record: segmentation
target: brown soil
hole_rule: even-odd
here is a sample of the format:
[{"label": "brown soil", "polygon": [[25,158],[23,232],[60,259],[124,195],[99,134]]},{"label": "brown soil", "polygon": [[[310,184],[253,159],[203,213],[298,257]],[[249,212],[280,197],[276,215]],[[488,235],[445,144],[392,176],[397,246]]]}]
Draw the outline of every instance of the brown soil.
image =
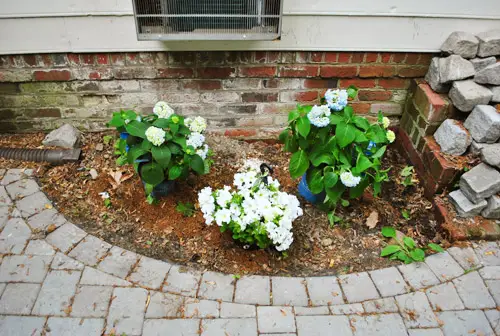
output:
[{"label": "brown soil", "polygon": [[[160,201],[158,205],[146,204],[142,183],[130,167],[116,167],[112,144],[104,145],[103,151],[96,150],[96,145],[103,143],[103,135],[112,133],[91,133],[84,136],[82,162],[53,167],[44,164],[22,163],[0,159],[0,167],[34,167],[44,190],[55,205],[69,220],[79,225],[87,232],[114,244],[157,259],[164,259],[204,269],[220,271],[232,274],[269,274],[306,275],[335,274],[369,270],[387,266],[395,263],[378,256],[384,241],[379,232],[382,226],[389,225],[416,239],[421,244],[433,242],[449,245],[434,218],[431,204],[423,196],[423,189],[418,185],[405,188],[399,182],[399,172],[407,164],[395,149],[388,149],[384,163],[386,167],[391,167],[390,175],[391,181],[384,184],[382,194],[376,199],[367,193],[361,200],[353,200],[347,208],[339,208],[337,213],[344,221],[332,229],[329,225],[326,214],[300,199],[305,214],[294,222],[294,241],[286,258],[272,250],[246,250],[232,240],[230,233],[220,233],[218,226],[206,226],[199,211],[192,217],[184,217],[175,210],[177,202],[189,202],[195,204],[197,191],[206,186],[217,188],[232,184],[232,177],[242,160],[253,157],[258,158],[272,165],[284,191],[296,194],[298,181],[290,179],[287,168],[290,155],[282,151],[281,145],[262,142],[248,143],[221,137],[210,137],[209,141],[215,153],[213,166],[210,174],[178,183],[176,192]],[[0,137],[0,146],[37,147],[44,135],[32,135]],[[366,219],[374,211],[378,212],[379,222],[372,230],[366,226]],[[99,192],[110,192],[112,207],[106,208]],[[94,181],[90,176],[89,169],[96,169],[99,175]],[[111,174],[122,173],[121,182],[117,183]],[[409,221],[402,217],[402,210],[406,210],[410,215]]]}]

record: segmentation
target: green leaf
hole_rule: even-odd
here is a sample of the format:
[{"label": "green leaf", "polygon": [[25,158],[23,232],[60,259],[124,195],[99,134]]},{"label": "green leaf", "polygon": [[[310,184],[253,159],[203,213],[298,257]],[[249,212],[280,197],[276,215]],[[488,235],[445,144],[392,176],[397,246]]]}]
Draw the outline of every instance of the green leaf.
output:
[{"label": "green leaf", "polygon": [[172,142],[168,142],[167,145],[173,155],[181,153],[181,147],[178,145]]},{"label": "green leaf", "polygon": [[279,139],[280,143],[281,143],[285,144],[289,136],[290,136],[289,131],[290,130],[286,129],[285,130],[281,132],[278,139]]},{"label": "green leaf", "polygon": [[307,179],[308,186],[310,190],[313,194],[318,194],[322,192],[323,190],[323,180],[322,171],[319,169],[316,168],[308,170]]},{"label": "green leaf", "polygon": [[297,151],[298,149],[298,143],[295,136],[289,136],[286,141],[284,146],[284,150],[288,152],[292,152],[293,153]]},{"label": "green leaf", "polygon": [[196,154],[191,157],[190,166],[196,173],[200,174],[200,175],[204,173],[205,169],[204,162],[202,158],[198,155],[197,156]]},{"label": "green leaf", "polygon": [[362,117],[360,117],[356,116],[353,121],[356,126],[366,131],[367,130],[370,128],[370,124],[368,120],[366,118]]},{"label": "green leaf", "polygon": [[358,175],[362,173],[364,171],[373,166],[373,163],[364,155],[363,154],[359,154],[358,157],[356,164],[356,172]]},{"label": "green leaf", "polygon": [[329,118],[330,120],[330,124],[335,125],[339,124],[339,123],[344,121],[344,117],[342,115],[338,114],[332,113]]},{"label": "green leaf", "polygon": [[179,125],[179,128],[178,133],[181,134],[185,135],[189,135],[191,132],[187,126],[183,125]]},{"label": "green leaf", "polygon": [[355,137],[355,127],[343,121],[337,125],[336,130],[336,135],[337,142],[341,149],[345,147],[354,141]]},{"label": "green leaf", "polygon": [[133,111],[131,110],[127,110],[122,112],[122,117],[125,119],[133,120],[137,118],[137,114]]},{"label": "green leaf", "polygon": [[396,230],[392,227],[387,227],[387,226],[382,228],[381,232],[384,237],[391,238],[396,238]]},{"label": "green leaf", "polygon": [[174,142],[178,144],[183,148],[187,148],[186,139],[184,136],[174,136],[172,140]]},{"label": "green leaf", "polygon": [[300,117],[300,112],[296,109],[291,111],[290,110],[288,117],[288,122],[294,121],[295,120]]},{"label": "green leaf", "polygon": [[290,160],[289,169],[292,178],[297,178],[301,176],[306,172],[309,167],[309,160],[307,155],[305,151],[301,150],[300,150],[295,153],[292,156]]},{"label": "green leaf", "polygon": [[369,183],[369,179],[365,177],[361,181],[358,185],[354,187],[349,189],[349,194],[350,198],[357,198],[361,196],[366,188],[368,187]]},{"label": "green leaf", "polygon": [[141,177],[143,181],[154,186],[157,185],[162,182],[165,178],[163,168],[158,164],[154,162],[144,164],[141,169]]},{"label": "green leaf", "polygon": [[171,123],[170,126],[169,126],[172,133],[173,134],[177,133],[179,129],[179,124],[177,124]]},{"label": "green leaf", "polygon": [[424,261],[425,259],[425,253],[422,249],[418,248],[409,252],[411,258],[417,261]]},{"label": "green leaf", "polygon": [[389,245],[385,247],[384,247],[381,252],[381,256],[384,257],[392,254],[397,252],[401,250],[401,247],[398,245]]},{"label": "green leaf", "polygon": [[329,199],[330,200],[335,204],[337,203],[346,189],[346,188],[342,183],[338,182],[333,188],[326,188],[325,190]]},{"label": "green leaf", "polygon": [[134,163],[134,161],[138,159],[141,156],[149,152],[143,149],[139,146],[135,146],[131,148],[130,149],[127,154],[127,159],[129,163]]},{"label": "green leaf", "polygon": [[125,125],[125,124],[123,119],[120,114],[114,114],[112,118],[107,124],[108,126],[117,127],[115,128],[122,127]]},{"label": "green leaf", "polygon": [[343,111],[344,111],[344,117],[349,120],[352,119],[354,115],[354,111],[352,107],[348,105],[348,106],[345,107]]},{"label": "green leaf", "polygon": [[171,159],[171,152],[167,145],[164,145],[160,146],[153,146],[151,152],[153,157],[156,161],[159,164],[164,168],[168,167],[169,164]]},{"label": "green leaf", "polygon": [[333,159],[331,155],[325,153],[321,153],[317,154],[313,152],[310,156],[310,160],[312,164],[316,167],[323,163],[327,164],[328,165],[332,165],[333,163]]},{"label": "green leaf", "polygon": [[304,137],[305,139],[310,132],[311,126],[308,116],[303,116],[298,119],[296,125],[298,133]]},{"label": "green leaf", "polygon": [[148,151],[153,147],[152,143],[147,140],[144,140],[140,145],[140,147],[144,150]]},{"label": "green leaf", "polygon": [[428,246],[430,249],[436,252],[444,252],[444,250],[440,245],[433,243],[429,243]]},{"label": "green leaf", "polygon": [[153,122],[153,126],[161,128],[165,128],[169,127],[169,123],[168,119],[162,118],[158,118],[157,120]]},{"label": "green leaf", "polygon": [[348,207],[350,204],[351,203],[347,200],[342,199],[341,201],[341,205],[344,207]]},{"label": "green leaf", "polygon": [[170,180],[174,180],[180,177],[182,173],[183,168],[181,166],[175,165],[170,168],[168,172],[168,179]]},{"label": "green leaf", "polygon": [[408,220],[410,219],[410,215],[408,211],[409,210],[403,209],[401,212],[402,215],[404,219]]},{"label": "green leaf", "polygon": [[387,148],[387,146],[384,146],[380,148],[370,157],[375,158],[381,158],[385,152]]},{"label": "green leaf", "polygon": [[368,139],[364,133],[358,129],[355,128],[355,142],[359,143],[360,142],[367,142],[368,140]]},{"label": "green leaf", "polygon": [[328,172],[324,174],[324,183],[326,188],[331,188],[338,182],[338,178],[339,178],[337,174],[333,172]]},{"label": "green leaf", "polygon": [[348,97],[352,99],[356,98],[358,90],[355,86],[352,85],[348,87],[347,91]]},{"label": "green leaf", "polygon": [[125,125],[125,127],[128,133],[133,136],[139,137],[144,139],[146,138],[145,133],[148,128],[149,127],[145,124],[141,122],[134,120]]},{"label": "green leaf", "polygon": [[416,247],[416,244],[414,240],[410,237],[404,237],[403,240],[404,243],[408,248],[413,249]]}]

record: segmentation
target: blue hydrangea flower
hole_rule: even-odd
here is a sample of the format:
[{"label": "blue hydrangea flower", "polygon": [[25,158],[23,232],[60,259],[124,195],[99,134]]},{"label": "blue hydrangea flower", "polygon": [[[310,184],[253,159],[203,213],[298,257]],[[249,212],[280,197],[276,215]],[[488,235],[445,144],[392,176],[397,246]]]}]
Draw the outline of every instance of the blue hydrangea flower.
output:
[{"label": "blue hydrangea flower", "polygon": [[308,120],[309,118],[311,124],[319,128],[328,126],[330,122],[330,121],[329,117],[331,113],[329,108],[326,105],[318,106],[315,105],[308,114]]},{"label": "blue hydrangea flower", "polygon": [[324,96],[326,101],[329,108],[335,111],[341,111],[348,103],[348,94],[346,90],[342,90],[338,89],[334,90],[330,89],[326,91],[325,96]]}]

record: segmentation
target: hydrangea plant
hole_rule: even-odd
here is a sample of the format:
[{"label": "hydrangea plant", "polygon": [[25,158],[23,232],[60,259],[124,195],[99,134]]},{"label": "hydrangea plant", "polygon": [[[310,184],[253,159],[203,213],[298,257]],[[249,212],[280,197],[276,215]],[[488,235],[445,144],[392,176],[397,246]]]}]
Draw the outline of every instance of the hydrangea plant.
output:
[{"label": "hydrangea plant", "polygon": [[[146,184],[146,190],[149,195],[155,186],[166,180],[174,180],[187,177],[190,171],[200,175],[208,172],[211,162],[210,158],[211,152],[205,141],[204,132],[207,126],[205,119],[201,117],[191,118],[185,118],[177,114],[167,103],[160,101],[153,107],[153,114],[142,117],[138,116],[134,111],[128,111],[116,112],[108,125],[116,127],[119,131],[128,133],[131,139],[127,138],[126,143],[127,148],[126,155],[128,163],[132,164]],[[118,151],[123,154],[123,143],[120,143]]]},{"label": "hydrangea plant", "polygon": [[388,180],[387,170],[381,170],[381,161],[388,144],[395,140],[395,133],[388,129],[390,121],[379,112],[377,121],[371,124],[366,118],[354,114],[352,107],[348,103],[349,99],[354,99],[357,94],[357,89],[351,86],[346,90],[327,90],[324,99],[325,104],[320,106],[299,106],[289,113],[288,126],[280,135],[279,139],[284,145],[284,149],[292,153],[289,168],[292,178],[297,178],[306,174],[307,183],[312,194],[325,194],[323,207],[329,211],[329,217],[331,224],[339,219],[335,215],[335,209],[338,203],[348,204],[347,198],[356,198],[362,195],[365,189],[371,185],[375,196],[380,193],[382,182]]},{"label": "hydrangea plant", "polygon": [[233,239],[249,245],[256,245],[261,248],[266,248],[272,245],[279,251],[284,251],[288,249],[293,241],[292,222],[302,214],[299,201],[295,196],[279,191],[280,184],[277,180],[260,172],[259,168],[260,164],[256,161],[248,161],[240,173],[234,175],[234,188],[227,186],[218,190],[212,190],[209,186],[199,192],[198,197],[200,207],[207,225],[217,224],[222,232],[228,230],[232,232]]}]

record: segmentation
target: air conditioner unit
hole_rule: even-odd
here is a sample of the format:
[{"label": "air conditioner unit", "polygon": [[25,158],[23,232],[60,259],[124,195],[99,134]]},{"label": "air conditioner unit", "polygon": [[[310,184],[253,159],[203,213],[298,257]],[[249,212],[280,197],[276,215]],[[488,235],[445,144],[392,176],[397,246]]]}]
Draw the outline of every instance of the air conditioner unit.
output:
[{"label": "air conditioner unit", "polygon": [[281,31],[282,5],[283,0],[133,0],[138,40],[273,40],[279,38]]}]

